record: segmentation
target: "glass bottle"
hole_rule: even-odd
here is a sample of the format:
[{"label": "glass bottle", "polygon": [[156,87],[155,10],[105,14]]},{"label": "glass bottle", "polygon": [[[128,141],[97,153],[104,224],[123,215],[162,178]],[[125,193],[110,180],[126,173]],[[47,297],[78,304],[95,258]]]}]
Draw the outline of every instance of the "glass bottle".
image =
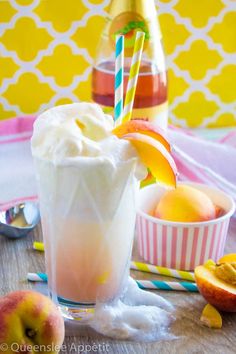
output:
[{"label": "glass bottle", "polygon": [[167,84],[167,76],[164,51],[162,44],[162,38],[155,6],[154,0],[112,0],[110,6],[106,20],[106,24],[102,34],[93,69],[92,82],[92,96],[94,101],[103,106],[106,112],[113,113],[114,101],[114,79],[115,57],[115,38],[116,34],[121,34],[125,35],[125,53],[124,76],[124,94],[126,90],[136,31],[141,31],[145,32],[145,39],[143,52],[135,98],[132,119],[142,119],[151,121],[165,129],[167,127],[168,117]]}]

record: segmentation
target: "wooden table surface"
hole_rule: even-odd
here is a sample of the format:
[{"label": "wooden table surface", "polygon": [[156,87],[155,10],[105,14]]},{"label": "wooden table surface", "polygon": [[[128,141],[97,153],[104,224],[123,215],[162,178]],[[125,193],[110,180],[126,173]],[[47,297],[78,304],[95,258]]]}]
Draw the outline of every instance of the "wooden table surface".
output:
[{"label": "wooden table surface", "polygon": [[[62,353],[102,353],[117,354],[121,353],[134,354],[168,354],[223,354],[236,353],[236,347],[235,343],[236,333],[236,314],[223,314],[223,328],[219,330],[215,330],[204,327],[201,323],[199,319],[202,309],[206,303],[200,294],[193,293],[160,291],[158,292],[175,305],[176,311],[175,315],[176,319],[172,326],[170,331],[176,336],[176,339],[165,341],[148,343],[124,341],[113,340],[102,336],[87,328],[78,327],[76,335],[67,335],[64,342],[65,347]],[[33,240],[41,240],[42,236],[40,227],[23,239],[17,240],[11,240],[0,236],[0,273],[1,295],[17,289],[35,289],[35,284],[27,282],[26,278],[27,272],[45,271],[44,260],[43,254],[32,249]],[[236,220],[231,222],[225,253],[236,252]],[[139,279],[164,278],[159,276],[153,276],[140,272],[132,271],[132,275]],[[134,250],[133,259],[138,260],[137,252],[134,245]],[[93,347],[96,350],[89,350],[92,345],[98,345]]]}]

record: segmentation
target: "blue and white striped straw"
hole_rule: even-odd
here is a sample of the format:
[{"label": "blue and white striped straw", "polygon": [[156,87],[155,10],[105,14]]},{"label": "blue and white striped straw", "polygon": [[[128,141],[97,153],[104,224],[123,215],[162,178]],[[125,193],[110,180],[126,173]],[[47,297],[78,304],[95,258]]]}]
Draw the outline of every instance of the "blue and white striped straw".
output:
[{"label": "blue and white striped straw", "polygon": [[[138,285],[141,289],[148,289],[152,290],[157,289],[171,291],[181,291],[194,292],[198,292],[198,289],[196,283],[186,282],[173,282],[154,280],[135,280]],[[27,278],[29,281],[38,282],[47,282],[47,275],[44,273],[28,273]]]},{"label": "blue and white striped straw", "polygon": [[47,274],[38,272],[36,273],[28,273],[27,276],[27,280],[34,282],[47,282],[48,280]]},{"label": "blue and white striped straw", "polygon": [[114,87],[115,95],[115,103],[114,116],[115,124],[117,125],[120,123],[123,112],[123,93],[124,87],[123,89],[124,83],[123,85],[124,78],[123,80],[124,70],[124,36],[122,35],[117,35],[116,37],[116,41],[115,62],[115,89]]},{"label": "blue and white striped straw", "polygon": [[151,280],[136,280],[136,282],[141,289],[157,289],[171,291],[181,291],[194,292],[198,292],[198,289],[196,283],[188,282],[171,282],[167,281]]}]

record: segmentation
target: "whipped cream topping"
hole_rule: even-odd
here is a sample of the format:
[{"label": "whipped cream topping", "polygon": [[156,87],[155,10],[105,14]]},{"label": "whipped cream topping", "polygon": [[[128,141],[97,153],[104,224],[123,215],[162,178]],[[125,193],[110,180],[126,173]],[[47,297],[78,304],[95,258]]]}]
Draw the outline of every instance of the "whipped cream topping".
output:
[{"label": "whipped cream topping", "polygon": [[31,143],[33,156],[43,159],[52,161],[55,165],[70,161],[75,163],[78,157],[108,158],[111,162],[125,161],[131,158],[137,158],[137,154],[129,142],[118,138],[112,134],[114,123],[112,117],[103,113],[102,109],[98,105],[90,103],[76,103],[55,107],[45,112],[39,116],[34,125],[34,131]]}]

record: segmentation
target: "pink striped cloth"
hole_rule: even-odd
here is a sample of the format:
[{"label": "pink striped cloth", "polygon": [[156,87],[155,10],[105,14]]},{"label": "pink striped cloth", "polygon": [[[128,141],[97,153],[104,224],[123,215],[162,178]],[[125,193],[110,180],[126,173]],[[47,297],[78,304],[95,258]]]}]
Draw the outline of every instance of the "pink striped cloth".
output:
[{"label": "pink striped cloth", "polygon": [[[171,127],[169,130],[169,135],[170,139],[173,143],[173,152],[179,171],[181,180],[189,180],[199,182],[216,186],[229,193],[236,201],[236,131],[233,131],[225,137],[219,142],[213,142],[201,139],[186,131]],[[35,116],[28,116],[26,117],[20,117],[0,122],[0,210],[4,209],[18,202],[25,200],[37,200],[35,176],[30,148],[30,140]]]},{"label": "pink striped cloth", "polygon": [[230,145],[236,148],[236,130],[234,130],[232,131],[222,138],[220,141],[222,143]]},{"label": "pink striped cloth", "polygon": [[32,158],[30,148],[30,139],[32,135],[33,124],[36,117],[28,116],[30,117],[20,117],[0,122],[0,210],[4,210],[14,205],[23,201],[37,200],[35,177]]},{"label": "pink striped cloth", "polygon": [[236,202],[236,130],[233,130],[227,135],[219,141],[211,141],[188,134],[179,129],[171,128],[169,131],[169,137],[173,145],[173,154],[178,168],[180,180],[188,180],[217,187],[232,196]]}]

